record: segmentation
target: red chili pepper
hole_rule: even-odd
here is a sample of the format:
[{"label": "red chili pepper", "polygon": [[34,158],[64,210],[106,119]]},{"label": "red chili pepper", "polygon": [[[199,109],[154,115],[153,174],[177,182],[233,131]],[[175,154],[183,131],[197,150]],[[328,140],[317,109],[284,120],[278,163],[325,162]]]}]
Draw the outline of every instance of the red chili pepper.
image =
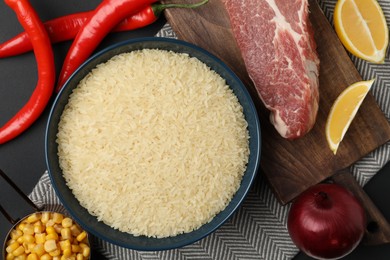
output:
[{"label": "red chili pepper", "polygon": [[55,67],[53,54],[49,37],[42,22],[40,20],[37,14],[31,5],[28,0],[5,0],[5,3],[14,10],[20,23],[28,34],[32,44],[36,58],[38,70],[38,81],[36,87],[28,101],[18,113],[0,129],[0,144],[4,143],[16,137],[28,128],[41,114],[48,103],[53,92],[55,81]]},{"label": "red chili pepper", "polygon": [[[95,11],[86,11],[59,17],[44,23],[52,43],[56,43],[72,39],[76,36],[80,29]],[[209,2],[205,0],[195,4],[165,4],[155,3],[144,8],[139,12],[126,18],[115,27],[112,31],[115,32],[133,30],[144,27],[151,24],[157,20],[165,9],[170,8],[194,8]],[[3,58],[21,54],[32,50],[32,46],[27,33],[24,32],[1,44],[0,45],[0,58]]]},{"label": "red chili pepper", "polygon": [[118,24],[129,15],[133,15],[157,0],[105,0],[95,9],[91,17],[81,28],[69,50],[65,59],[59,78],[57,85],[57,92],[61,89],[63,85],[70,76],[92,53],[108,33]]}]

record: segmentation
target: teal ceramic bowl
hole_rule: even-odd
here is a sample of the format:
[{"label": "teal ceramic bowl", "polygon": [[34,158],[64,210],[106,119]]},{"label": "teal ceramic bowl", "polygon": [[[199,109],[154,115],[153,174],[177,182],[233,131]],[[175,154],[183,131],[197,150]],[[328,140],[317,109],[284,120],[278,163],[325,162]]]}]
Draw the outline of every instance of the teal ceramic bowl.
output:
[{"label": "teal ceramic bowl", "polygon": [[[144,38],[126,41],[112,46],[96,54],[87,61],[72,75],[56,98],[50,113],[46,131],[45,144],[46,163],[53,186],[59,198],[72,217],[86,230],[93,235],[109,242],[126,248],[145,251],[154,251],[178,248],[196,242],[213,232],[232,216],[244,199],[253,182],[259,167],[261,144],[261,136],[259,119],[252,99],[246,88],[237,76],[220,60],[203,49],[186,42],[172,39],[152,37],[154,38]],[[238,190],[227,207],[212,219],[212,221],[191,232],[167,238],[151,238],[143,236],[136,236],[116,230],[99,221],[80,205],[78,201],[67,186],[60,167],[57,152],[56,135],[58,131],[58,125],[63,110],[73,89],[77,87],[78,83],[97,65],[106,61],[117,54],[144,49],[153,49],[169,50],[180,53],[186,53],[192,57],[196,57],[223,77],[236,95],[243,108],[244,114],[247,121],[250,138],[250,154],[249,161],[240,186]]]}]

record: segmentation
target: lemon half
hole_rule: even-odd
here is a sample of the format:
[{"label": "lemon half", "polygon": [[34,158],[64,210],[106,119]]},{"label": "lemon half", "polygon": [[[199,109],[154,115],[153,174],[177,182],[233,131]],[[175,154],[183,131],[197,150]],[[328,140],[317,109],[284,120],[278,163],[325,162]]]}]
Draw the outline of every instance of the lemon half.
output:
[{"label": "lemon half", "polygon": [[384,14],[380,6],[376,0],[339,0],[335,6],[334,15],[334,24],[337,35],[344,46],[350,53],[362,59],[375,63],[383,63],[384,61],[389,40],[389,32]]}]

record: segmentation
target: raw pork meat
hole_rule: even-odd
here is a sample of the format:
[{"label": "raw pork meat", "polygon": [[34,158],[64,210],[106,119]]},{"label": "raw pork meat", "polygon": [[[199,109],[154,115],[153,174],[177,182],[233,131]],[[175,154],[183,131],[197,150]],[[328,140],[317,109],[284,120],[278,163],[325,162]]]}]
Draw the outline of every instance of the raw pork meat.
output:
[{"label": "raw pork meat", "polygon": [[264,104],[271,112],[270,116],[271,122],[282,136],[289,139],[301,137],[311,129],[315,122],[318,108],[319,96],[318,85],[319,63],[312,29],[309,19],[308,0],[222,0],[228,12],[234,36],[240,49],[249,75],[254,83],[258,93]]}]

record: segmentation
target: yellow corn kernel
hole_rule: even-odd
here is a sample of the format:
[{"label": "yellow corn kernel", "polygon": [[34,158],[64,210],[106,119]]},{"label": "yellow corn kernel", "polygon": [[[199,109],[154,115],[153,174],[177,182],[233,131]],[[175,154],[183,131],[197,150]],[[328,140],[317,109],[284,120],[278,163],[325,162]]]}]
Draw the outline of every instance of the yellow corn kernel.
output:
[{"label": "yellow corn kernel", "polygon": [[41,215],[40,213],[35,213],[31,214],[31,215],[26,218],[28,219],[26,219],[28,223],[32,224],[38,221],[39,219],[40,221]]},{"label": "yellow corn kernel", "polygon": [[76,237],[77,241],[81,242],[83,240],[87,237],[87,235],[86,231],[83,231]]},{"label": "yellow corn kernel", "polygon": [[70,228],[72,235],[72,236],[77,237],[82,231],[78,225],[74,224],[70,227]]},{"label": "yellow corn kernel", "polygon": [[58,224],[62,223],[62,221],[64,217],[61,213],[53,213],[53,214],[52,218],[55,223]]},{"label": "yellow corn kernel", "polygon": [[33,235],[25,234],[23,237],[23,242],[26,243],[34,243],[35,241],[35,237]]},{"label": "yellow corn kernel", "polygon": [[70,228],[64,228],[61,230],[61,234],[62,238],[66,240],[67,239],[71,239],[72,237],[72,236]]},{"label": "yellow corn kernel", "polygon": [[24,233],[20,230],[18,229],[13,229],[10,234],[11,239],[15,240],[22,236],[23,234]]},{"label": "yellow corn kernel", "polygon": [[84,260],[84,256],[83,255],[79,253],[79,254],[76,255],[76,260]]},{"label": "yellow corn kernel", "polygon": [[36,245],[35,243],[24,243],[23,245],[25,249],[25,252],[28,253],[32,253],[34,248]]},{"label": "yellow corn kernel", "polygon": [[90,253],[90,247],[83,247],[81,252],[84,257],[89,257]]},{"label": "yellow corn kernel", "polygon": [[44,245],[42,244],[38,244],[33,248],[32,253],[34,253],[38,255],[40,257],[44,254],[46,253],[44,249]]},{"label": "yellow corn kernel", "polygon": [[21,245],[13,251],[12,252],[13,255],[15,256],[19,256],[25,253],[25,250],[23,246]]},{"label": "yellow corn kernel", "polygon": [[49,219],[45,224],[46,227],[52,227],[56,224],[53,219]]},{"label": "yellow corn kernel", "polygon": [[61,257],[59,256],[53,256],[52,260],[61,260]]},{"label": "yellow corn kernel", "polygon": [[60,234],[60,233],[63,228],[61,224],[56,224],[52,227],[55,229],[56,233]]},{"label": "yellow corn kernel", "polygon": [[6,245],[8,246],[18,241],[15,241],[17,240],[11,239],[7,241]]},{"label": "yellow corn kernel", "polygon": [[46,240],[46,234],[44,233],[37,233],[39,234],[35,234],[35,242],[38,244],[43,244]]},{"label": "yellow corn kernel", "polygon": [[54,233],[49,233],[48,236],[47,234],[45,238],[47,239],[45,240],[54,240],[58,241],[59,237],[57,233],[56,232]]},{"label": "yellow corn kernel", "polygon": [[52,257],[47,253],[43,255],[40,257],[40,260],[52,260]]},{"label": "yellow corn kernel", "polygon": [[34,233],[41,233],[45,231],[45,227],[41,221],[39,219],[38,221],[34,223]]},{"label": "yellow corn kernel", "polygon": [[14,260],[15,258],[15,256],[11,253],[7,253],[6,258],[6,260]]},{"label": "yellow corn kernel", "polygon": [[33,235],[34,233],[34,226],[32,224],[28,223],[26,223],[23,228],[23,230],[22,230],[24,234]]},{"label": "yellow corn kernel", "polygon": [[17,229],[21,230],[22,232],[26,224],[26,222],[21,222],[17,227]]},{"label": "yellow corn kernel", "polygon": [[55,251],[49,252],[49,255],[53,257],[56,256],[60,256],[61,255],[61,251],[58,247],[57,249],[53,250]]},{"label": "yellow corn kernel", "polygon": [[22,244],[24,241],[24,239],[22,235],[21,237],[19,237],[16,241],[20,244]]},{"label": "yellow corn kernel", "polygon": [[43,212],[41,217],[41,221],[44,225],[45,224],[49,221],[50,217],[50,212]]},{"label": "yellow corn kernel", "polygon": [[27,254],[23,254],[14,258],[16,259],[14,260],[26,260],[27,258]]},{"label": "yellow corn kernel", "polygon": [[79,243],[79,246],[83,249],[89,247],[87,243]]},{"label": "yellow corn kernel", "polygon": [[56,233],[56,232],[53,226],[47,226],[46,228],[46,232],[47,234],[51,234]]},{"label": "yellow corn kernel", "polygon": [[73,224],[73,223],[72,219],[71,219],[67,217],[65,217],[62,221],[62,223],[61,221],[63,227],[66,228],[70,228]]},{"label": "yellow corn kernel", "polygon": [[62,260],[76,260],[76,256],[74,255],[70,255],[72,256],[66,257],[62,256],[61,259]]},{"label": "yellow corn kernel", "polygon": [[37,254],[33,253],[31,255],[30,253],[27,257],[27,260],[39,260],[39,256]]},{"label": "yellow corn kernel", "polygon": [[62,251],[63,255],[63,256],[68,257],[70,257],[72,254],[72,252],[70,248],[68,248]]},{"label": "yellow corn kernel", "polygon": [[63,249],[63,251],[67,249],[71,249],[71,244],[70,240],[63,240],[59,242],[59,244],[62,251]]},{"label": "yellow corn kernel", "polygon": [[18,242],[15,242],[6,247],[6,251],[7,253],[11,253],[17,249],[20,245]]},{"label": "yellow corn kernel", "polygon": [[81,252],[81,247],[78,245],[73,244],[71,247],[72,248],[72,252],[75,253]]},{"label": "yellow corn kernel", "polygon": [[44,248],[47,253],[48,251],[48,253],[53,251],[57,249],[57,245],[55,240],[47,240],[44,244]]}]

